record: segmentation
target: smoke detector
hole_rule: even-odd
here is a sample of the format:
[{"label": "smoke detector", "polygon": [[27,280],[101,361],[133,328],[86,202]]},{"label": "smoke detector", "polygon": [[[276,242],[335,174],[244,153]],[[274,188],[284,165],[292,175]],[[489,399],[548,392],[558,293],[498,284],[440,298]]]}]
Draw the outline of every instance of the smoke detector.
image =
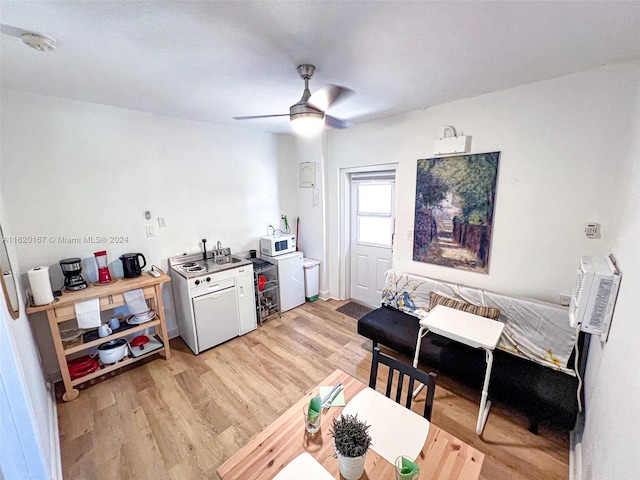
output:
[{"label": "smoke detector", "polygon": [[54,51],[56,47],[56,41],[54,38],[44,35],[26,32],[19,35],[24,44],[36,50],[43,52],[47,52]]}]

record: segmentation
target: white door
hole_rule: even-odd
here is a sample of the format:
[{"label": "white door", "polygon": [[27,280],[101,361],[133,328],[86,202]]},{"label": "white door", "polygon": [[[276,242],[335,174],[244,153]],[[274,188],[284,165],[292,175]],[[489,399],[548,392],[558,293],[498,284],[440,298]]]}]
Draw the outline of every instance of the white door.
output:
[{"label": "white door", "polygon": [[357,301],[376,306],[380,305],[385,279],[385,272],[392,267],[392,253],[395,213],[395,172],[369,172],[365,174],[352,174],[350,180],[351,185],[350,192],[350,297]]}]

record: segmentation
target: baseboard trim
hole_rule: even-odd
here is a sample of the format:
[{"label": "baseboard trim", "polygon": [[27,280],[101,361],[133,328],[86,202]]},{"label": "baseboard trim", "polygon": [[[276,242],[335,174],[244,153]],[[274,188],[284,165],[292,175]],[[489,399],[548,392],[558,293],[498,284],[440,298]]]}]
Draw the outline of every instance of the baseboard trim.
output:
[{"label": "baseboard trim", "polygon": [[569,467],[569,480],[582,480],[582,438],[584,427],[584,417],[581,413],[578,417],[575,428],[570,433]]},{"label": "baseboard trim", "polygon": [[50,471],[56,480],[63,480],[60,443],[59,429],[57,413],[57,404],[54,385],[49,382],[48,387],[50,393],[49,418],[50,445],[51,459]]}]

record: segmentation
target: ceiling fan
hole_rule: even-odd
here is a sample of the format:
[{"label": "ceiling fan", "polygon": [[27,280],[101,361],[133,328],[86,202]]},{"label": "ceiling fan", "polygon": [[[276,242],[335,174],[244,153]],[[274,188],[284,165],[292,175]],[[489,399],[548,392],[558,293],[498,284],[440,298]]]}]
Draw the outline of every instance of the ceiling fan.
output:
[{"label": "ceiling fan", "polygon": [[280,114],[232,117],[236,120],[243,120],[261,118],[289,116],[291,121],[292,127],[296,133],[305,134],[318,133],[325,125],[332,128],[344,129],[352,126],[350,122],[325,114],[326,110],[340,99],[344,100],[353,91],[345,87],[334,85],[329,85],[318,90],[312,95],[309,89],[309,82],[315,71],[315,65],[304,64],[297,67],[297,71],[305,83],[305,88],[301,99],[295,104],[291,106],[289,114]]},{"label": "ceiling fan", "polygon": [[55,50],[57,43],[55,39],[46,35],[40,34],[5,24],[0,24],[0,32],[13,37],[20,38],[24,44],[32,48],[41,52],[50,52]]}]

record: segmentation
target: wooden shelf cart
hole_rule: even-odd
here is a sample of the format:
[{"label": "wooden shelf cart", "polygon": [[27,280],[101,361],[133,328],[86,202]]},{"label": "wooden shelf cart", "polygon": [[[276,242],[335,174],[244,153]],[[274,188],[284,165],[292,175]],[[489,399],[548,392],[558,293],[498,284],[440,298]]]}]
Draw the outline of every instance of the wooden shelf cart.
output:
[{"label": "wooden shelf cart", "polygon": [[[75,386],[106,374],[159,352],[166,359],[170,359],[170,350],[162,297],[162,284],[170,281],[170,277],[164,273],[157,270],[162,275],[155,277],[144,271],[141,276],[129,279],[121,278],[111,284],[103,285],[90,285],[85,289],[77,291],[66,291],[52,303],[44,306],[28,306],[25,312],[30,315],[40,312],[46,312],[64,385],[65,391],[62,397],[64,401],[71,401],[78,397],[79,391]],[[127,291],[141,288],[145,298],[150,300],[152,309],[157,313],[153,320],[113,334],[108,336],[77,345],[65,348],[61,339],[59,324],[76,318],[74,303],[99,298],[100,310],[103,311],[126,305],[123,293]],[[102,366],[94,372],[72,380],[68,368],[67,357],[79,352],[98,346],[103,343],[139,332],[154,327],[163,344],[162,348],[137,357],[126,357],[122,360],[114,364]]]}]

